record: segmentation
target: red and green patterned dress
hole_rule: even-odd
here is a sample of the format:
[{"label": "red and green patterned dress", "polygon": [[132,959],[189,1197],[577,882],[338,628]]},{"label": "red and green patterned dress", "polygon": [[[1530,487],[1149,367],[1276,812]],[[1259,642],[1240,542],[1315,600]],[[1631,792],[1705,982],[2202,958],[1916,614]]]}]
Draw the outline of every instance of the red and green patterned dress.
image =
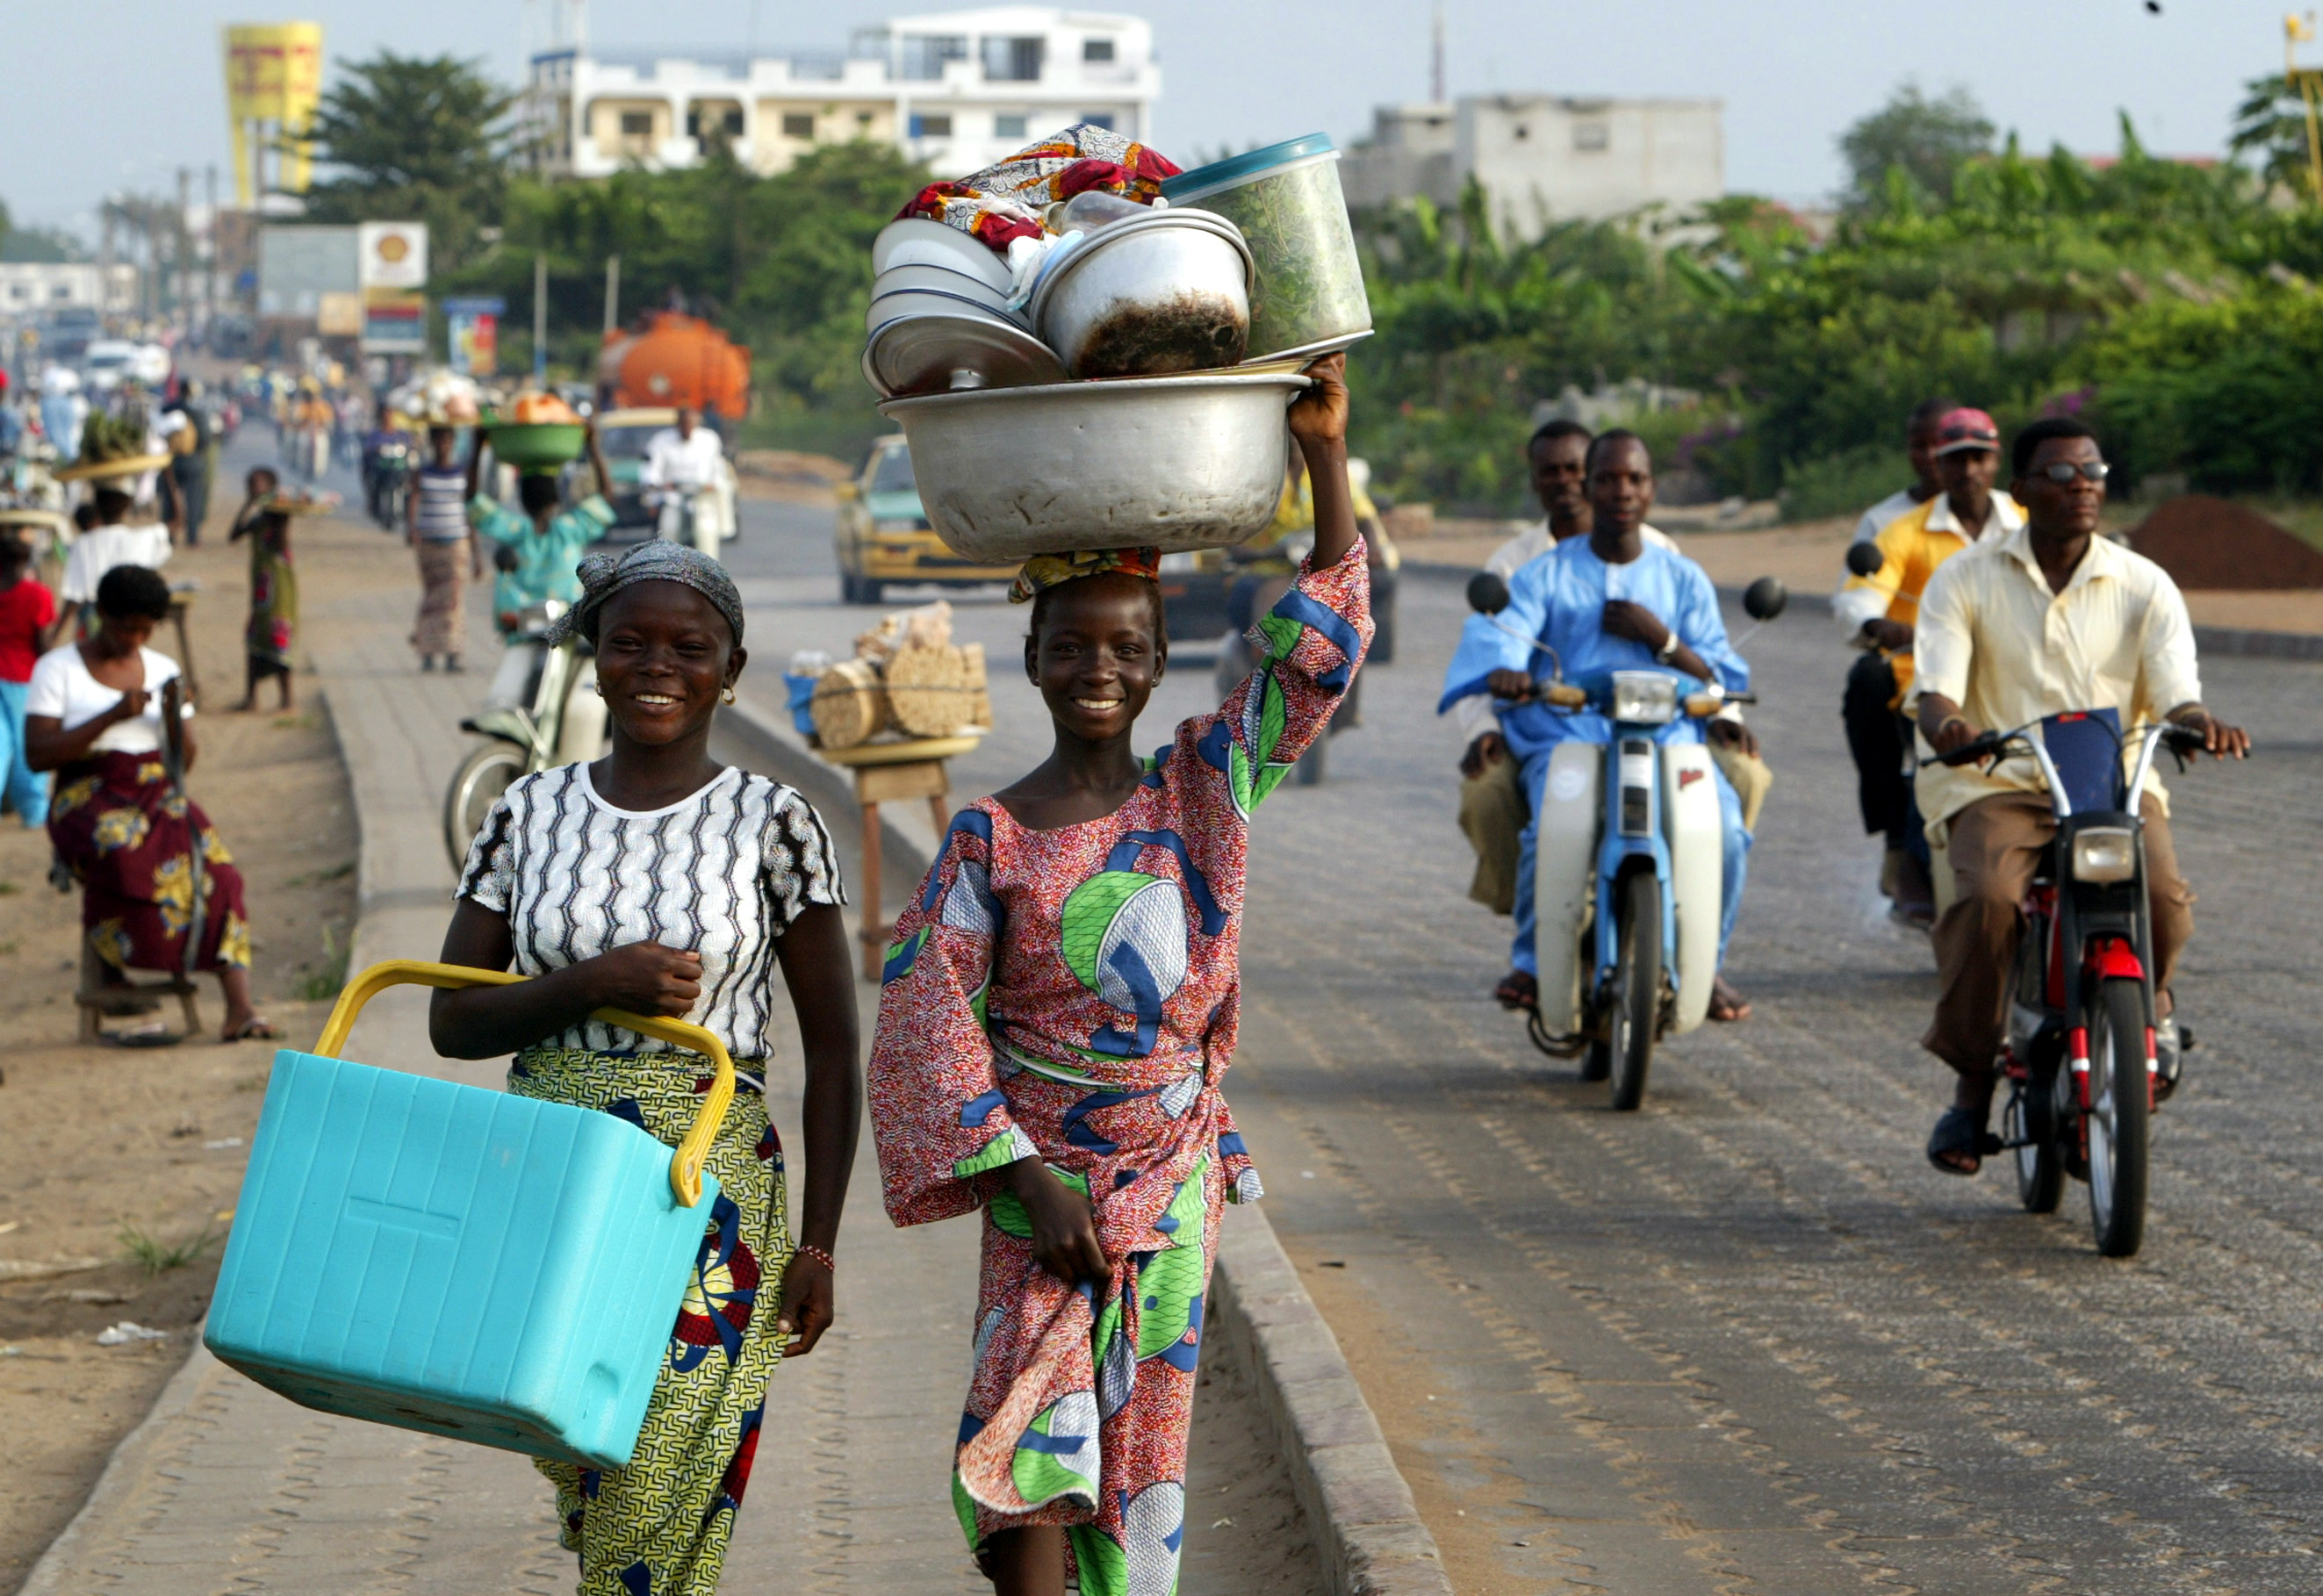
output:
[{"label": "red and green patterned dress", "polygon": [[[1224,1202],[1255,1200],[1262,1189],[1219,1088],[1238,1032],[1238,946],[1250,814],[1325,728],[1371,637],[1364,549],[1360,541],[1337,564],[1301,575],[1253,631],[1264,657],[1217,712],[1184,721],[1123,807],[1103,819],[1042,831],[1021,827],[994,798],[959,813],[888,953],[868,1083],[888,1214],[899,1225],[932,1222],[981,1208],[985,1220],[973,1371],[956,1457],[953,1499],[972,1546],[1012,1527],[1065,1525],[1084,1596],[1171,1591],[1183,1528],[1185,1465],[1205,1297]],[[993,1171],[1033,1152],[1096,1203],[1097,1235],[1115,1273],[1106,1290],[1065,1285],[1034,1261],[1028,1215]]]}]

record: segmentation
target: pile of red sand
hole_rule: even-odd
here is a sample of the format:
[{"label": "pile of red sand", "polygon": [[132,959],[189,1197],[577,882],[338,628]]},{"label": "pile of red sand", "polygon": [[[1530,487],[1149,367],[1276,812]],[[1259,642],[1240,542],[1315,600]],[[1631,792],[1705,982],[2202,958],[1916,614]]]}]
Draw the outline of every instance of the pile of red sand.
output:
[{"label": "pile of red sand", "polygon": [[2323,554],[2264,516],[2244,506],[2209,495],[2186,494],[2167,499],[2128,535],[2133,549],[2161,564],[2182,590],[2262,591],[2323,589]]}]

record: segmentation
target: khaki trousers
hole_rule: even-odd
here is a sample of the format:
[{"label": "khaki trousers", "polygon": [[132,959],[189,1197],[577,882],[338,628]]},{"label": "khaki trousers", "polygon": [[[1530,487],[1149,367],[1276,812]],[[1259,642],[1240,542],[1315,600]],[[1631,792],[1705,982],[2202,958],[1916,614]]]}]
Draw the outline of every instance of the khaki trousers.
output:
[{"label": "khaki trousers", "polygon": [[[1951,817],[1948,852],[1952,879],[1951,898],[1933,931],[1942,990],[1924,1046],[1965,1076],[1992,1071],[2005,1032],[2006,1004],[2023,920],[2021,908],[2043,850],[2057,830],[2052,811],[2045,794],[2015,792],[1981,800]],[[2158,1013],[2169,1014],[2168,986],[2178,959],[2191,932],[2194,895],[2179,872],[2168,821],[2158,801],[2147,793],[2142,802]]]}]

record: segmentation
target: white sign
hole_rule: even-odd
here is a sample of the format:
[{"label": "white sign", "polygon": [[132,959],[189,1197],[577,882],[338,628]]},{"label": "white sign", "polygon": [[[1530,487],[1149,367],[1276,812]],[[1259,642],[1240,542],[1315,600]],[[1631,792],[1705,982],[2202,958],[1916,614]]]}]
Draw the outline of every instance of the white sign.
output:
[{"label": "white sign", "polygon": [[359,225],[359,280],[362,288],[418,289],[427,286],[428,229],[423,222],[371,222]]}]

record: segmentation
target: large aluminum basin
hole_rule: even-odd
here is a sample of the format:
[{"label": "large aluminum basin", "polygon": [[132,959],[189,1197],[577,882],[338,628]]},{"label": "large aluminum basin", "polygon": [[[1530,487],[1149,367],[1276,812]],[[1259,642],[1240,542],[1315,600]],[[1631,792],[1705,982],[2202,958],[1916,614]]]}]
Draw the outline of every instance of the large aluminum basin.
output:
[{"label": "large aluminum basin", "polygon": [[1289,445],[1286,408],[1309,381],[1298,373],[1220,373],[974,390],[891,399],[880,407],[907,435],[918,492],[932,527],[953,552],[980,564],[1018,563],[1039,554],[1153,545],[1166,553],[1235,546],[1260,531],[1272,519],[1282,491]]}]

